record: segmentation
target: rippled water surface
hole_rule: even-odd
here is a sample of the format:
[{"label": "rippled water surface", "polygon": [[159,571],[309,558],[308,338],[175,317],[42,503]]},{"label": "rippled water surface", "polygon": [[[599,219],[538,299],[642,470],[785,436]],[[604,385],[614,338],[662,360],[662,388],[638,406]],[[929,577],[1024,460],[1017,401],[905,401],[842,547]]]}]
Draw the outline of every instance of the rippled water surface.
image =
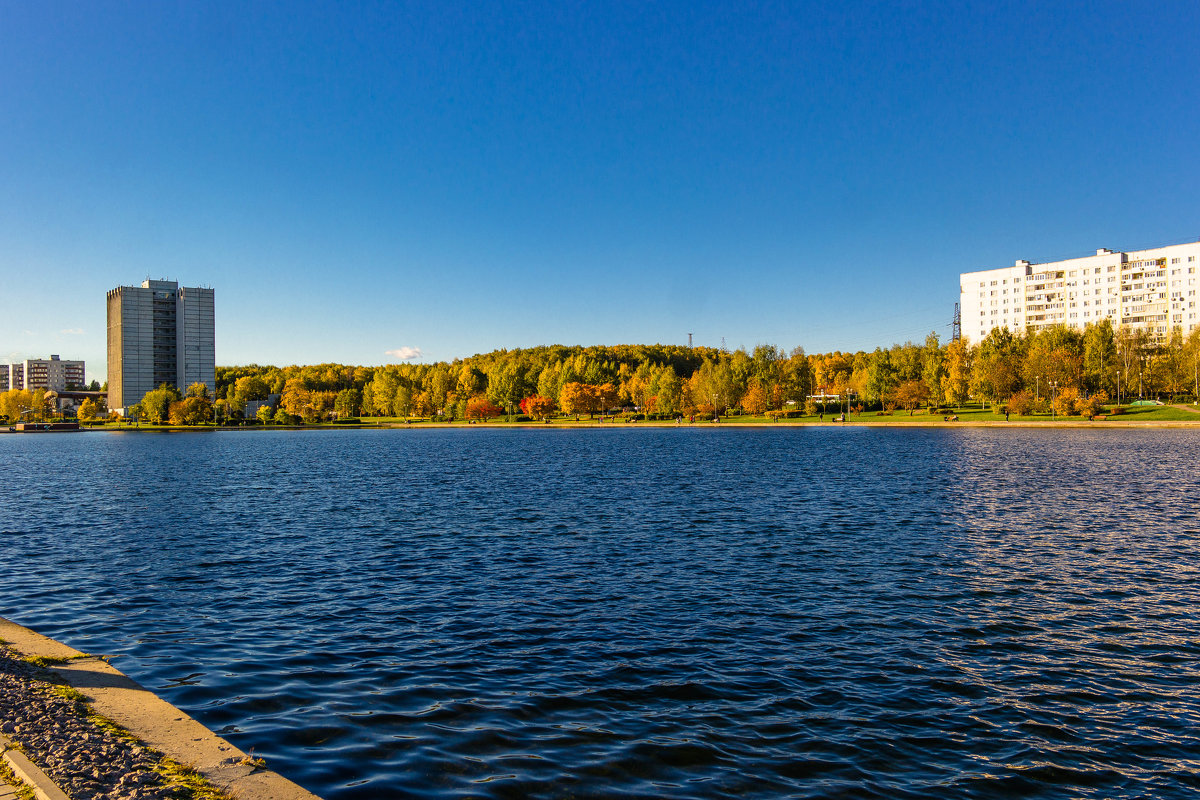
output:
[{"label": "rippled water surface", "polygon": [[1200,434],[1190,431],[774,429],[754,430],[649,429],[596,431],[415,430],[0,436],[4,500],[0,515],[0,614],[87,651],[114,654],[116,665],[279,771],[327,798],[428,797],[1192,797],[1200,787]]}]

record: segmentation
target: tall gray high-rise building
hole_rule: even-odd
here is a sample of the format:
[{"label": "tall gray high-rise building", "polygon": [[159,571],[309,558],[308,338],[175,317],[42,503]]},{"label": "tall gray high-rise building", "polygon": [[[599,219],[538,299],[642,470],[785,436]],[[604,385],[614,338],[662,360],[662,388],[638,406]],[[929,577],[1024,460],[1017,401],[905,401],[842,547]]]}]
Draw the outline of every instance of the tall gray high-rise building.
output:
[{"label": "tall gray high-rise building", "polygon": [[108,339],[108,408],[123,412],[129,406],[141,401],[145,394],[164,383],[174,385],[182,391],[195,382],[205,383],[211,393],[215,391],[215,338],[214,289],[180,287],[176,281],[145,280],[140,287],[121,286],[107,293]]}]

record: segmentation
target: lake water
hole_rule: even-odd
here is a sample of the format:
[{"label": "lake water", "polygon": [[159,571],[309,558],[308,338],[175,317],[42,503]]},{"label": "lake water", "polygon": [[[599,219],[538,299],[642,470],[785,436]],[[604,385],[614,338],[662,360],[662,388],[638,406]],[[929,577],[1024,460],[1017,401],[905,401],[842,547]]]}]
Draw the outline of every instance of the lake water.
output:
[{"label": "lake water", "polygon": [[327,798],[434,797],[1047,797],[1193,797],[1200,781],[1200,432],[1120,430],[683,429],[298,431],[0,436],[4,498],[0,516],[0,614],[88,652],[113,654],[115,665],[282,773]]}]

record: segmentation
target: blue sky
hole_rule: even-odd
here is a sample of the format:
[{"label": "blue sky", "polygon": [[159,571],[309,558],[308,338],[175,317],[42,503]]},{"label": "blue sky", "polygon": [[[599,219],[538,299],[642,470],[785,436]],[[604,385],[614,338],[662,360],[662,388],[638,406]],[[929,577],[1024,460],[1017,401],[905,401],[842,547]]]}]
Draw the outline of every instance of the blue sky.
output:
[{"label": "blue sky", "polygon": [[751,347],[764,342],[814,351],[871,348],[948,330],[961,271],[1199,238],[1200,8],[1195,2],[979,3],[356,3],[156,3],[2,3],[0,22],[0,359],[59,354],[88,360],[89,376],[104,380],[106,290],[160,276],[217,289],[217,363],[389,363],[400,348],[419,348],[425,362],[536,344],[668,342]]}]

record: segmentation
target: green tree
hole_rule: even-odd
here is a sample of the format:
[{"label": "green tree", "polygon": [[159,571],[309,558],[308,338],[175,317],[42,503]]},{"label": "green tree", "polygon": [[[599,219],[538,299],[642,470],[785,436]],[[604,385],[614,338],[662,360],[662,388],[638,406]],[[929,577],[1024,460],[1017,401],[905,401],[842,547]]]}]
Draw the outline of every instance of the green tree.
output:
[{"label": "green tree", "polygon": [[454,389],[455,385],[448,366],[438,364],[431,369],[428,379],[428,398],[434,414],[439,410],[443,410],[447,403],[447,397]]},{"label": "green tree", "polygon": [[1191,364],[1185,357],[1185,340],[1181,327],[1175,326],[1170,331],[1166,339],[1161,345],[1158,357],[1159,364],[1157,372],[1161,377],[1162,385],[1172,396],[1180,394],[1184,391],[1184,387],[1191,383]]},{"label": "green tree", "polygon": [[701,404],[712,409],[713,413],[722,414],[742,395],[738,388],[729,357],[722,356],[716,360],[706,359],[693,376],[693,392],[698,394],[697,398]]},{"label": "green tree", "polygon": [[1021,372],[1024,388],[1033,388],[1040,397],[1046,387],[1052,385],[1060,387],[1072,386],[1078,388],[1082,385],[1084,356],[1084,337],[1080,332],[1065,325],[1055,325],[1027,336]]},{"label": "green tree", "polygon": [[682,407],[682,383],[673,366],[667,364],[658,370],[655,376],[653,387],[656,404],[656,410],[660,413],[674,414],[679,413]]},{"label": "green tree", "polygon": [[1086,326],[1083,336],[1083,385],[1086,390],[1093,393],[1103,389],[1107,392],[1115,392],[1115,379],[1118,367],[1118,358],[1114,331],[1110,320],[1106,318]]},{"label": "green tree", "polygon": [[812,370],[809,360],[802,347],[795,347],[782,367],[781,386],[781,405],[786,405],[788,401],[794,401],[797,405],[801,404],[812,394],[813,380]]},{"label": "green tree", "polygon": [[755,347],[750,357],[750,377],[757,380],[761,387],[769,387],[782,382],[783,376],[783,365],[786,361],[784,354],[777,346],[766,344],[760,344]]},{"label": "green tree", "polygon": [[1024,360],[1024,339],[1005,328],[995,328],[981,343],[975,355],[972,372],[971,389],[977,395],[985,398],[994,404],[998,404],[1021,388],[1021,372]]},{"label": "green tree", "polygon": [[408,385],[400,383],[396,389],[392,405],[393,410],[396,416],[400,416],[407,417],[411,415],[413,402],[413,396],[412,391]]},{"label": "green tree", "polygon": [[1200,403],[1200,326],[1192,330],[1185,342],[1184,360],[1186,372],[1186,363],[1190,362],[1192,366],[1192,376],[1193,398]]},{"label": "green tree", "polygon": [[347,388],[339,392],[336,397],[334,403],[334,410],[340,419],[355,417],[359,415],[362,401],[361,396],[361,391],[354,388]]},{"label": "green tree", "polygon": [[921,379],[926,388],[926,392],[929,402],[940,407],[944,401],[943,384],[947,374],[945,363],[945,354],[940,344],[937,332],[931,332],[926,338],[925,345],[921,353]]},{"label": "green tree", "polygon": [[182,399],[177,388],[163,382],[159,388],[146,393],[140,403],[141,414],[143,419],[152,424],[164,424],[169,421],[170,404]]},{"label": "green tree", "polygon": [[866,372],[865,393],[866,399],[882,404],[891,397],[899,382],[898,374],[892,362],[892,356],[890,352],[877,348],[873,354]]}]

